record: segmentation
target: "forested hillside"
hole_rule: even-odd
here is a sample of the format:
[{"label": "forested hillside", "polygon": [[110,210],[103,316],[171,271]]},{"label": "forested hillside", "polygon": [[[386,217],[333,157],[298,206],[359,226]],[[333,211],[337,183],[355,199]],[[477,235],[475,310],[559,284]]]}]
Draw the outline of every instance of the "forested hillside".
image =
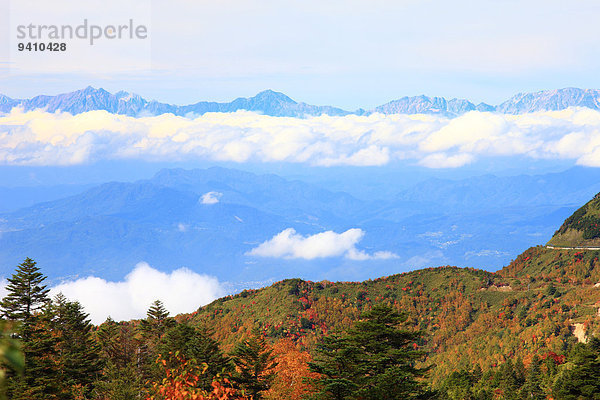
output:
[{"label": "forested hillside", "polygon": [[[600,387],[600,250],[563,249],[539,246],[529,249],[497,273],[450,266],[424,269],[361,282],[314,282],[291,278],[258,290],[248,290],[216,300],[192,313],[171,317],[158,299],[142,321],[117,322],[109,320],[97,327],[90,325],[80,305],[60,296],[49,302],[43,274],[34,261],[26,258],[9,281],[8,294],[1,303],[6,332],[4,364],[12,366],[4,383],[9,399],[247,399],[358,399],[379,398],[374,393],[392,393],[389,398],[512,399],[597,399]],[[23,361],[14,356],[15,339],[21,343],[25,357],[24,374],[16,373]]]}]

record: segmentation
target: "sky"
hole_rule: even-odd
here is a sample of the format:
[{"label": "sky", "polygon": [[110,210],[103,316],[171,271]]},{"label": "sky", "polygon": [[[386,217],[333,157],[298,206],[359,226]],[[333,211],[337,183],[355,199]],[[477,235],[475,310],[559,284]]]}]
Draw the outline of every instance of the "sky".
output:
[{"label": "sky", "polygon": [[[463,98],[497,104],[516,93],[573,86],[585,88],[599,87],[600,43],[600,36],[596,34],[600,3],[594,0],[462,1],[403,0],[275,1],[224,0],[219,2],[175,0],[169,2],[129,0],[88,1],[60,0],[51,3],[34,0],[1,0],[1,8],[9,10],[0,22],[5,28],[0,37],[4,50],[0,49],[0,92],[17,98],[71,91],[90,85],[112,91],[127,90],[164,102],[186,104],[201,100],[229,101],[240,96],[248,97],[268,88],[284,92],[296,100],[314,104],[328,104],[348,109],[369,108],[403,96],[421,94]],[[16,27],[20,24],[80,24],[84,18],[99,25],[126,23],[130,19],[147,27],[148,34],[145,40],[99,40],[92,46],[83,41],[68,41],[69,49],[63,54],[29,54],[17,51]]]},{"label": "sky", "polygon": [[[60,94],[92,86],[114,92],[123,90],[170,104],[188,104],[204,100],[224,102],[272,89],[309,104],[337,106],[349,110],[372,108],[394,99],[422,94],[497,104],[518,93],[569,87],[600,89],[600,36],[598,30],[600,3],[596,0],[455,0],[284,0],[52,0],[0,0],[0,93],[15,98]],[[567,110],[516,115],[472,112],[453,118],[430,115],[321,116],[302,119],[271,117],[243,111],[185,118],[169,115],[135,118],[95,110],[77,115],[17,110],[0,115],[0,164],[3,168],[73,168],[96,164],[108,174],[103,162],[121,161],[166,166],[196,161],[241,165],[299,165],[314,168],[360,168],[373,173],[401,162],[424,169],[444,171],[468,168],[481,160],[499,158],[524,160],[518,166],[539,162],[600,167],[600,111],[572,108]],[[150,303],[159,297],[172,313],[188,312],[227,292],[222,281],[181,267],[166,274],[141,260],[122,281],[113,282],[94,276],[59,283],[51,289],[81,302],[96,324],[110,316],[118,320],[143,317]],[[372,253],[359,249],[365,232],[357,228],[305,236],[289,227],[249,251],[252,256],[304,260],[332,257],[354,260],[393,259],[399,256],[391,248]],[[66,43],[63,51],[34,51],[23,47],[29,44]],[[222,194],[213,190],[202,197],[203,204],[217,204]],[[85,38],[64,38],[65,26],[75,31],[82,25]],[[51,26],[61,27],[63,37],[50,37]],[[120,39],[114,33],[122,26],[128,26]],[[93,26],[101,31],[100,37],[92,39]]]}]

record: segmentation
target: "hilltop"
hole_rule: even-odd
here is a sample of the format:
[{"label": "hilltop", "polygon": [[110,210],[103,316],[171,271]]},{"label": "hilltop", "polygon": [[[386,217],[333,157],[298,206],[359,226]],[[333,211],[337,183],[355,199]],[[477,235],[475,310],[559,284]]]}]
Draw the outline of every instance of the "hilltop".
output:
[{"label": "hilltop", "polygon": [[362,282],[314,282],[297,279],[284,280],[261,290],[246,290],[239,294],[219,299],[190,315],[180,317],[198,326],[209,326],[214,332],[214,337],[227,349],[258,326],[273,343],[289,337],[308,352],[312,352],[322,335],[346,330],[361,313],[378,303],[385,303],[409,314],[409,323],[413,329],[424,330],[426,339],[419,345],[429,350],[428,359],[423,363],[436,365],[431,375],[434,385],[453,371],[480,365],[484,372],[510,359],[521,358],[527,363],[534,355],[563,354],[574,344],[600,332],[600,319],[597,315],[600,302],[600,288],[594,285],[600,278],[599,251],[578,252],[573,250],[559,251],[537,247],[528,250],[507,267],[497,273],[468,268],[446,267],[424,269]]},{"label": "hilltop", "polygon": [[511,359],[522,359],[527,366],[535,354],[542,358],[566,354],[573,345],[600,333],[600,250],[553,249],[537,246],[527,250],[508,265],[496,273],[471,268],[445,267],[423,269],[361,282],[314,282],[297,279],[288,279],[259,290],[246,290],[238,294],[219,299],[192,314],[179,317],[197,326],[208,326],[214,331],[214,337],[227,350],[258,326],[273,343],[289,338],[310,354],[323,335],[346,330],[366,310],[378,303],[388,304],[409,314],[409,324],[413,329],[425,331],[424,340],[417,344],[430,352],[424,363],[435,365],[430,377],[435,385],[455,370],[470,370],[476,364],[484,371],[492,369]]},{"label": "hilltop", "polygon": [[577,210],[566,220],[548,243],[549,246],[562,247],[600,247],[600,192],[593,199]]}]

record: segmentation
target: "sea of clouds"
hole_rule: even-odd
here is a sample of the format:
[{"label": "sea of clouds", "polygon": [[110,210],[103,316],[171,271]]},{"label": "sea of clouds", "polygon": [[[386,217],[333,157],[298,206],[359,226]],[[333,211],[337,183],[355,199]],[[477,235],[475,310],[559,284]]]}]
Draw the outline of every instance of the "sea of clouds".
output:
[{"label": "sea of clouds", "polygon": [[208,113],[198,117],[181,117],[170,114],[137,118],[95,111],[74,115],[66,113],[50,113],[40,110],[24,112],[18,108],[0,116],[0,165],[74,165],[102,160],[135,159],[150,161],[170,161],[201,160],[247,162],[286,162],[322,166],[379,166],[398,160],[408,160],[428,168],[454,168],[466,165],[480,158],[496,156],[523,156],[535,159],[566,159],[585,166],[600,166],[600,112],[585,108],[569,108],[564,110],[512,115],[473,111],[455,118],[434,115],[374,114],[367,116],[350,115],[341,117],[323,116],[306,118],[274,117],[243,111],[232,113]]}]

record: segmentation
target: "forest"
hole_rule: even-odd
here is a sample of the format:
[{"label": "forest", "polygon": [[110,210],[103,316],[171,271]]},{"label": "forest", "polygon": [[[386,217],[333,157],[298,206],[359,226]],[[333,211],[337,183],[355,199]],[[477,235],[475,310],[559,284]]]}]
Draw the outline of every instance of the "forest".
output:
[{"label": "forest", "polygon": [[[98,326],[92,325],[81,305],[60,295],[50,298],[44,275],[34,260],[24,259],[8,282],[8,293],[0,303],[2,336],[0,354],[2,361],[2,395],[6,399],[89,399],[106,400],[145,399],[149,400],[190,399],[600,399],[600,345],[597,308],[600,304],[600,265],[597,251],[551,250],[537,246],[527,251],[498,273],[455,267],[430,268],[363,282],[312,282],[292,278],[259,290],[249,290],[217,300],[191,314],[171,316],[158,298],[148,309],[146,319],[118,322],[108,319]],[[574,334],[577,327],[584,332],[584,336]]]}]

